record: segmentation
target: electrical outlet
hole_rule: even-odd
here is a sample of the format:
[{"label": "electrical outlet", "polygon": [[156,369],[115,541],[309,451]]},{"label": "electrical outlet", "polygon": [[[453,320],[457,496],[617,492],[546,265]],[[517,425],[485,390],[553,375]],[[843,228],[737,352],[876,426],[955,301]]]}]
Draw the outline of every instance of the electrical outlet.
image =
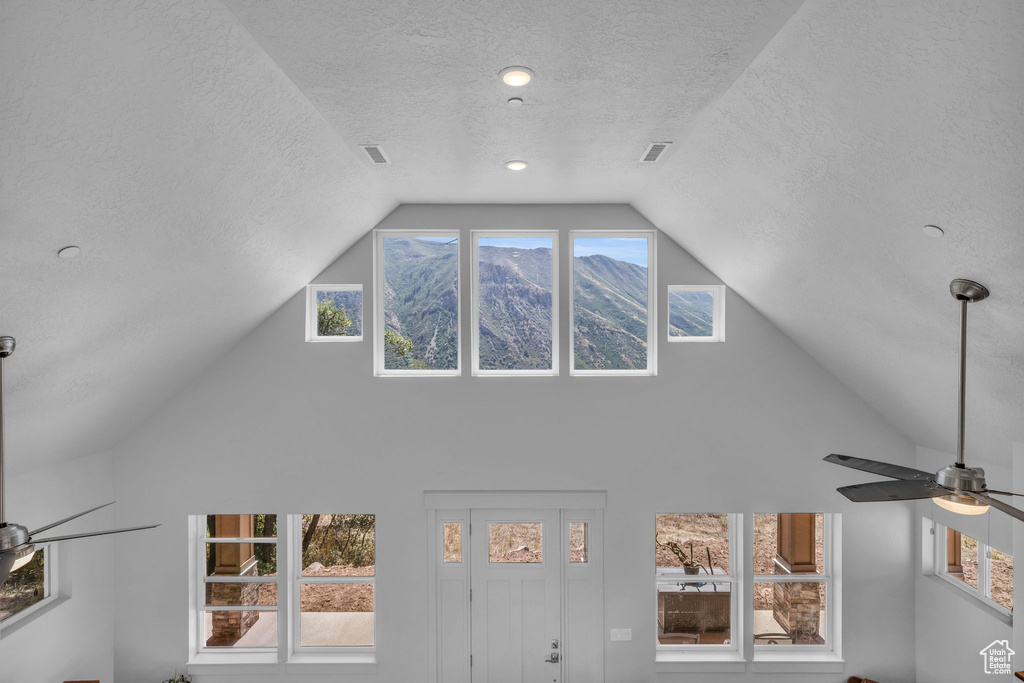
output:
[{"label": "electrical outlet", "polygon": [[631,629],[610,629],[610,641],[632,641],[632,633]]}]

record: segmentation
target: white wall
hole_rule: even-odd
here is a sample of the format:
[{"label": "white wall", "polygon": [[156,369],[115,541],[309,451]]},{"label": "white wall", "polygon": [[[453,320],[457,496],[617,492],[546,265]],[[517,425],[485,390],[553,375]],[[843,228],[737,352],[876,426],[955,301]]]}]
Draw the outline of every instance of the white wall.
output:
[{"label": "white wall", "polygon": [[[119,521],[154,516],[166,524],[156,532],[118,543],[118,566],[130,566],[117,590],[115,669],[118,681],[160,680],[187,658],[187,514],[244,512],[371,512],[377,514],[378,675],[344,677],[351,681],[426,681],[427,636],[423,493],[425,489],[607,489],[605,583],[607,628],[633,628],[634,641],[606,644],[608,682],[745,680],[755,675],[654,674],[653,519],[655,512],[835,511],[843,513],[845,546],[844,675],[759,675],[760,681],[845,681],[850,674],[871,675],[888,683],[914,680],[912,510],[909,505],[852,505],[833,489],[865,478],[820,461],[830,451],[914,463],[914,446],[731,291],[726,344],[667,344],[659,330],[659,376],[621,378],[567,377],[520,378],[388,378],[373,378],[371,344],[304,343],[304,292],[296,296],[117,447],[115,471]],[[627,206],[435,206],[402,206],[381,223],[381,228],[653,229],[652,225]],[[664,320],[666,284],[716,284],[718,280],[667,238],[659,236],[659,324]],[[316,282],[364,284],[364,310],[372,311],[371,240],[368,235],[325,271]],[[562,331],[568,323],[566,254],[562,251]],[[468,297],[463,306],[463,339],[469,340]],[[463,274],[468,277],[468,239],[463,240]],[[203,683],[238,679],[204,675]],[[562,359],[570,357],[564,333]],[[302,681],[335,680],[310,675]]]},{"label": "white wall", "polygon": [[[1007,618],[983,606],[976,599],[932,574],[932,564],[927,553],[932,552],[934,540],[922,527],[918,532],[918,571],[915,581],[917,683],[945,683],[949,681],[983,681],[992,677],[984,674],[980,651],[995,640],[1013,640],[1013,630]],[[927,500],[916,503],[919,516],[956,529],[991,546],[1012,553],[1014,524],[1009,516],[993,510],[978,516],[964,516],[949,512]],[[985,469],[987,482],[990,488],[1001,490],[1013,490],[1011,469],[994,466],[968,454],[965,460],[968,465]],[[918,446],[916,468],[931,472],[955,462],[956,456]]]},{"label": "white wall", "polygon": [[[37,615],[0,640],[0,678],[5,683],[35,683],[70,680],[98,680],[107,683],[113,680],[113,542],[109,537],[65,541],[59,546],[60,592],[68,599]],[[113,500],[112,453],[103,453],[9,477],[7,488],[7,517],[32,529]],[[107,508],[56,528],[44,535],[70,534],[112,528],[113,512]]]}]

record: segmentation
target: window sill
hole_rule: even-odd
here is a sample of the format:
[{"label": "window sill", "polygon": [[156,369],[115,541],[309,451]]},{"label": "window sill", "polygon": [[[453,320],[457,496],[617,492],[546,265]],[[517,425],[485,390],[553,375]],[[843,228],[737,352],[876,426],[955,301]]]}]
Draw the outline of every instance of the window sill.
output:
[{"label": "window sill", "polygon": [[760,652],[756,651],[750,669],[756,673],[842,673],[845,667],[845,661],[833,652],[816,652],[804,653],[791,651],[785,652]]},{"label": "window sill", "polygon": [[241,655],[237,654],[202,653],[194,654],[186,665],[186,673],[191,674],[232,675],[247,675],[272,674],[280,672],[280,664],[275,653]]},{"label": "window sill", "polygon": [[655,658],[655,671],[659,673],[728,673],[745,672],[747,661],[737,652],[717,653],[702,651],[689,653],[681,652],[657,652]]},{"label": "window sill", "polygon": [[361,654],[322,655],[312,654],[294,654],[285,665],[285,671],[289,674],[354,674],[377,673],[377,663],[374,653]]},{"label": "window sill", "polygon": [[51,596],[0,623],[0,639],[8,637],[23,627],[26,626],[50,611],[71,599],[65,596]]},{"label": "window sill", "polygon": [[304,674],[353,674],[376,673],[377,665],[374,653],[333,655],[295,654],[285,663],[279,662],[276,653],[238,655],[237,654],[201,653],[193,656],[186,666],[186,672],[190,674],[229,675],[250,675],[286,673],[299,675]]},{"label": "window sill", "polygon": [[966,589],[961,582],[944,574],[926,574],[925,577],[929,580],[944,586],[944,587],[995,619],[1007,625],[1012,627],[1013,623],[1012,614],[1005,613],[983,601],[973,590]]}]

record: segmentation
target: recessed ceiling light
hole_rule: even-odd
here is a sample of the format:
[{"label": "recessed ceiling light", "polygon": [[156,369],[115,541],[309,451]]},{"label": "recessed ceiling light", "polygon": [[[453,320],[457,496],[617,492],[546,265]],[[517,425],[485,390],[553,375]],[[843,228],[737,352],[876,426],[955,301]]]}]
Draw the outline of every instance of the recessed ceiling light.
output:
[{"label": "recessed ceiling light", "polygon": [[523,86],[530,82],[534,74],[529,68],[518,66],[512,66],[502,70],[499,75],[504,83],[510,86],[517,87]]},{"label": "recessed ceiling light", "polygon": [[81,253],[81,249],[77,246],[69,246],[60,250],[57,255],[63,259],[73,259],[78,257]]},{"label": "recessed ceiling light", "polygon": [[523,105],[523,100],[520,98],[510,98],[507,102],[508,105],[514,107],[518,107]]},{"label": "recessed ceiling light", "polygon": [[937,238],[943,236],[944,232],[941,228],[935,225],[927,225],[922,228],[922,232],[928,237]]},{"label": "recessed ceiling light", "polygon": [[520,171],[526,168],[528,164],[524,161],[518,160],[513,160],[505,163],[505,167],[510,170],[516,171]]}]

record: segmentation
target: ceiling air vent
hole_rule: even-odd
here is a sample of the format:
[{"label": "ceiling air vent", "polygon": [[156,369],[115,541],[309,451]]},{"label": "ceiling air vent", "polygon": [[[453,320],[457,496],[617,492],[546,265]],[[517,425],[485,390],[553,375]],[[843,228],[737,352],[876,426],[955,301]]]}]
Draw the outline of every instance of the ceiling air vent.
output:
[{"label": "ceiling air vent", "polygon": [[379,145],[365,144],[367,145],[360,145],[375,164],[389,164],[390,162]]},{"label": "ceiling air vent", "polygon": [[652,142],[645,151],[640,160],[642,162],[653,162],[658,161],[671,142]]}]

